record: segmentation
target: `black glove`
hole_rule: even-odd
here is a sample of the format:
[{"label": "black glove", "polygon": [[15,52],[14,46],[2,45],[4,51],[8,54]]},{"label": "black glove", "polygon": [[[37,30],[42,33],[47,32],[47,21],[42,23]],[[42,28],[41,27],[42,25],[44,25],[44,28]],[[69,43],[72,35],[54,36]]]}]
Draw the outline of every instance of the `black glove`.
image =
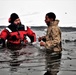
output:
[{"label": "black glove", "polygon": [[5,46],[5,40],[0,38],[0,48],[4,48]]},{"label": "black glove", "polygon": [[32,36],[29,37],[31,41],[31,43],[34,42],[34,37]]}]

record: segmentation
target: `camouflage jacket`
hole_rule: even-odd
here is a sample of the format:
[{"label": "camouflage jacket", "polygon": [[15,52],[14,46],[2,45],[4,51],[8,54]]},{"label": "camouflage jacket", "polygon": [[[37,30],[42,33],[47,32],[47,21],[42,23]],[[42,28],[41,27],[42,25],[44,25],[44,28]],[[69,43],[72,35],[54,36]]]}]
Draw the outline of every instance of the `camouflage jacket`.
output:
[{"label": "camouflage jacket", "polygon": [[51,26],[48,26],[45,38],[46,38],[45,46],[47,50],[48,49],[49,49],[56,52],[61,52],[62,49],[61,44],[61,31],[59,27],[58,26],[59,20],[56,20],[49,25]]}]

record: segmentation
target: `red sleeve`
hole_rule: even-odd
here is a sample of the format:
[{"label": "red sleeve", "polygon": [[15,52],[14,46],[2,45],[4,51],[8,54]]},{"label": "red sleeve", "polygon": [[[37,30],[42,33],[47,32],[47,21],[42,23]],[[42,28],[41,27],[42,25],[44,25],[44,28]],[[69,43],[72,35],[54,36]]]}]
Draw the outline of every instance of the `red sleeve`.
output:
[{"label": "red sleeve", "polygon": [[3,39],[6,40],[9,33],[8,30],[5,29],[1,32],[0,37],[1,38]]},{"label": "red sleeve", "polygon": [[27,28],[27,34],[31,40],[31,42],[35,42],[36,40],[36,35],[28,26]]}]

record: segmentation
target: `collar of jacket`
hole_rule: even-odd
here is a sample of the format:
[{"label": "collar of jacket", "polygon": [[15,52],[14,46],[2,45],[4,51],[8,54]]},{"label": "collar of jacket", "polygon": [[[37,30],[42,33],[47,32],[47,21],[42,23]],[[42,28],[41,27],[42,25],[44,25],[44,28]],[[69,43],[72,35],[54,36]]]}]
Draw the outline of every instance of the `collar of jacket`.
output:
[{"label": "collar of jacket", "polygon": [[7,27],[13,32],[17,31],[17,25],[13,24],[11,24]]},{"label": "collar of jacket", "polygon": [[20,24],[22,25],[18,26],[14,24],[11,24],[7,27],[13,32],[18,31],[25,30],[24,25]]},{"label": "collar of jacket", "polygon": [[59,22],[59,20],[54,20],[56,21],[52,21],[49,26],[57,26]]}]

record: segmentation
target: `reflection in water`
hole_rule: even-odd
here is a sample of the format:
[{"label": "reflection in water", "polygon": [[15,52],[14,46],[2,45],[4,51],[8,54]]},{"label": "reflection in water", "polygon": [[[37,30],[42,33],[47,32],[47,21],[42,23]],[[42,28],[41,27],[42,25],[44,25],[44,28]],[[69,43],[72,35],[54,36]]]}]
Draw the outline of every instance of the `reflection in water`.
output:
[{"label": "reflection in water", "polygon": [[10,66],[9,64],[10,68],[10,71],[13,72],[17,72],[18,68],[20,65],[20,63],[17,59],[17,58],[19,55],[20,54],[16,51],[12,51],[11,53],[13,53],[9,56],[13,59],[10,61]]},{"label": "reflection in water", "polygon": [[46,65],[46,70],[47,70],[44,75],[57,75],[58,71],[59,72],[60,63],[61,55],[63,54],[54,54],[46,53],[46,63],[45,61]]},{"label": "reflection in water", "polygon": [[[6,72],[7,70],[6,71],[7,67],[9,68],[8,71],[9,74],[11,71],[11,74],[9,75],[13,74],[11,75],[15,75],[15,73],[18,75],[22,75],[20,74],[24,75],[28,74],[29,75],[37,75],[35,74],[39,75],[57,75],[60,64],[60,60],[59,60],[61,57],[61,53],[59,56],[55,54],[52,54],[52,55],[48,53],[45,53],[47,52],[43,49],[44,50],[39,49],[41,50],[34,48],[34,46],[27,46],[27,47],[22,49],[22,51],[20,50],[10,50],[6,51],[10,53],[8,53],[9,57],[11,57],[11,61],[10,59],[7,64],[9,64],[9,65],[5,67],[6,69],[5,68]],[[45,70],[47,72],[44,74]],[[46,66],[46,70],[45,68]]]}]

